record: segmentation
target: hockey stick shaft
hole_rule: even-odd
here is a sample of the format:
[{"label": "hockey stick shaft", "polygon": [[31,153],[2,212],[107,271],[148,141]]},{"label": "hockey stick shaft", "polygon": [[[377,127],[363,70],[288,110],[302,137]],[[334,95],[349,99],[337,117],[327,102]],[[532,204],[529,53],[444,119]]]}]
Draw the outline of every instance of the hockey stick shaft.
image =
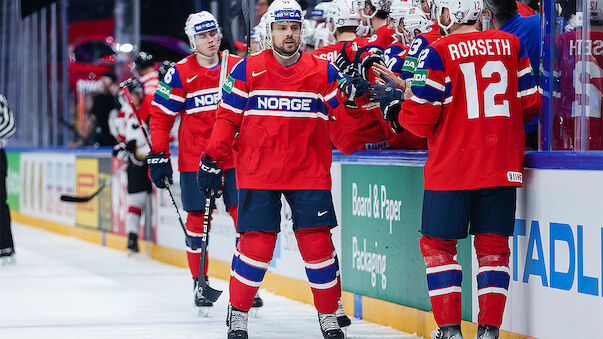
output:
[{"label": "hockey stick shaft", "polygon": [[200,289],[201,295],[213,302],[216,302],[221,295],[222,291],[214,289],[205,281],[204,277],[207,252],[207,248],[209,237],[209,226],[211,215],[211,209],[215,200],[215,196],[213,190],[206,191],[206,195],[203,228],[199,271],[197,288]]},{"label": "hockey stick shaft", "polygon": [[[193,251],[197,249],[197,242],[192,239],[188,234],[180,213],[179,209],[174,198],[169,185],[167,181],[164,181],[167,190],[173,206],[176,212],[178,221],[190,247]],[[141,128],[146,141],[150,148],[152,153],[153,151],[152,147],[151,140],[146,130],[145,126],[141,120],[129,90],[128,87],[124,87],[123,90],[132,109],[138,121]]]},{"label": "hockey stick shaft", "polygon": [[90,195],[82,197],[66,195],[61,195],[60,199],[61,201],[79,203],[83,202],[87,202],[91,200],[101,192],[104,188],[110,184],[113,179],[127,168],[127,162],[117,170],[97,188],[97,190]]},{"label": "hockey stick shaft", "polygon": [[[250,4],[249,0],[241,0],[241,7],[243,16],[247,29],[247,55],[251,54],[251,37],[250,30],[251,32],[250,13]],[[246,2],[246,4],[243,3]]]},{"label": "hockey stick shaft", "polygon": [[223,52],[222,50],[222,55],[220,67],[219,87],[218,92],[219,98],[221,101],[222,93],[222,88],[224,84],[228,71],[228,62],[229,52],[228,50],[224,50]]}]

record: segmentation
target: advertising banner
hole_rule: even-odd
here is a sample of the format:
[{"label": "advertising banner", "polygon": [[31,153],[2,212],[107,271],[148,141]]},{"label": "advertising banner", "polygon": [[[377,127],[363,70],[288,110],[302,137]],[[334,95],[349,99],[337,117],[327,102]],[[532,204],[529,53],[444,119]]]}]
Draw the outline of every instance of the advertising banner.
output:
[{"label": "advertising banner", "polygon": [[[98,166],[99,162],[99,158],[78,158],[76,161],[76,173],[75,177],[76,185],[76,196],[84,196],[92,194],[98,187],[99,179],[99,170]],[[78,203],[76,207],[76,224],[83,227],[98,228],[99,216],[99,200],[98,197],[84,203]]]},{"label": "advertising banner", "polygon": [[[600,195],[603,190],[603,171],[539,170],[526,170],[525,188],[519,190],[515,226],[515,235],[510,239],[511,257],[511,283],[502,328],[509,331],[538,338],[592,338],[603,331],[603,301],[602,248],[603,236],[603,200]],[[477,297],[474,292],[474,321],[477,321]],[[563,327],[556,324],[572,324]],[[477,267],[475,259],[473,265]]]},{"label": "advertising banner", "polygon": [[11,210],[19,212],[20,210],[19,202],[20,192],[20,153],[16,152],[6,152],[7,160],[7,175],[6,179],[7,201],[8,205]]},{"label": "advertising banner", "polygon": [[21,174],[18,182],[20,183],[19,208],[20,212],[33,217],[42,218],[68,225],[75,225],[75,204],[62,202],[59,197],[63,194],[74,194],[75,180],[75,156],[71,154],[49,153],[21,153],[19,169]]},{"label": "advertising banner", "polygon": [[[359,165],[341,164],[341,175],[342,231],[341,238],[343,254],[342,259],[343,289],[352,292],[424,310],[430,310],[424,262],[419,247],[423,192],[423,175],[421,167]],[[463,267],[464,276],[471,277],[471,253],[469,240],[459,242],[458,248],[459,254],[457,259]],[[471,279],[463,279],[463,319],[471,320]]]}]

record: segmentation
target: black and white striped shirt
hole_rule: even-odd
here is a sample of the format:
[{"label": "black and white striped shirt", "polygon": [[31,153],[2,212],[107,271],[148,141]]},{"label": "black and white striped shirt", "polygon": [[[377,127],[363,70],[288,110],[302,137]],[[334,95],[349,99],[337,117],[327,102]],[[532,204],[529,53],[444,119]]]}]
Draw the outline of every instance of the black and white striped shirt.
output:
[{"label": "black and white striped shirt", "polygon": [[0,140],[3,141],[14,135],[16,130],[16,126],[13,114],[8,105],[6,98],[0,94]]}]

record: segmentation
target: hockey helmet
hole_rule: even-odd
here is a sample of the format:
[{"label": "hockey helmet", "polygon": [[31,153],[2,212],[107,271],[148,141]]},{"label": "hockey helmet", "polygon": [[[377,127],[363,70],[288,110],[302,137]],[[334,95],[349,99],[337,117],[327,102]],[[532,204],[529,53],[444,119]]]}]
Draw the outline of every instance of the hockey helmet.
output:
[{"label": "hockey helmet", "polygon": [[404,19],[403,24],[403,30],[404,36],[409,44],[415,37],[415,30],[417,30],[421,33],[426,33],[431,31],[434,22],[427,18],[427,15],[423,12],[421,8],[417,7],[412,7],[409,11]]},{"label": "hockey helmet", "polygon": [[[366,18],[373,18],[377,13],[379,11],[389,12],[392,0],[354,0],[355,10],[359,13]],[[366,5],[370,5],[374,12],[370,15],[366,15],[364,12]]]},{"label": "hockey helmet", "polygon": [[151,54],[141,51],[136,58],[134,62],[135,62],[136,69],[139,71],[143,70],[149,67],[154,67],[154,58]]},{"label": "hockey helmet", "polygon": [[343,27],[357,27],[361,24],[362,20],[359,13],[354,9],[353,0],[335,0],[329,8],[327,14],[327,19],[328,27],[333,35],[337,29]]},{"label": "hockey helmet", "polygon": [[301,7],[295,0],[275,0],[269,7],[266,13],[266,44],[267,48],[272,48],[272,24],[276,22],[299,22],[302,29],[301,35],[304,36],[303,27],[303,17]]},{"label": "hockey helmet", "polygon": [[313,9],[311,13],[311,19],[314,20],[319,23],[324,21],[328,18],[326,17],[329,7],[331,6],[331,2],[321,2],[317,4],[316,4]]},{"label": "hockey helmet", "polygon": [[403,32],[399,30],[401,20],[405,20],[406,15],[408,14],[411,8],[413,8],[411,0],[393,0],[390,7],[389,18],[393,21],[394,25],[394,29],[398,35],[403,36]]},{"label": "hockey helmet", "polygon": [[196,13],[190,14],[187,19],[185,25],[185,33],[188,37],[190,46],[192,51],[196,52],[195,37],[196,34],[210,31],[217,30],[220,40],[222,37],[220,27],[215,17],[210,13],[206,11],[202,11]]},{"label": "hockey helmet", "polygon": [[[435,15],[439,26],[447,33],[454,23],[462,24],[466,24],[479,18],[482,12],[483,6],[482,0],[435,0],[434,4],[435,8]],[[448,25],[444,25],[440,22],[440,18],[444,11],[444,7],[448,9],[450,18],[450,22]]]}]

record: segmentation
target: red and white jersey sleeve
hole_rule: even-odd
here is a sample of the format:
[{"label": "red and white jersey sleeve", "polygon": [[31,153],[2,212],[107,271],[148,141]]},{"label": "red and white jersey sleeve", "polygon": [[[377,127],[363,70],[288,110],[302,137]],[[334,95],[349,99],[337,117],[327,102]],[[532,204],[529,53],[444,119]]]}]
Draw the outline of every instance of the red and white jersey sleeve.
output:
[{"label": "red and white jersey sleeve", "polygon": [[[154,152],[169,152],[169,133],[177,116],[180,115],[181,119],[178,135],[179,145],[179,171],[197,171],[200,157],[206,146],[212,131],[215,121],[219,98],[219,79],[221,64],[211,69],[200,66],[196,59],[195,55],[190,55],[170,68],[157,88],[152,103],[152,116],[150,122],[152,144]],[[241,59],[235,56],[228,56],[228,72]],[[232,155],[225,159],[224,168],[233,168]]]},{"label": "red and white jersey sleeve", "polygon": [[160,81],[159,79],[159,75],[158,71],[152,71],[142,76],[138,79],[142,82],[144,89],[144,94],[147,95],[153,96],[157,87],[158,86]]},{"label": "red and white jersey sleeve", "polygon": [[540,109],[541,95],[534,81],[526,52],[521,48],[518,38],[501,30],[449,35],[435,42],[420,54],[413,80],[412,91],[414,95],[403,103],[399,118],[400,124],[414,134],[428,139],[429,156],[424,169],[426,190],[462,190],[502,186],[521,186],[523,177],[524,139],[523,127],[524,115],[528,116]]},{"label": "red and white jersey sleeve", "polygon": [[226,80],[222,92],[222,101],[218,110],[216,124],[206,151],[211,160],[223,161],[237,131],[239,132],[236,142],[237,150],[235,157],[238,188],[261,189],[331,189],[330,167],[332,154],[328,127],[329,115],[339,104],[337,82],[342,76],[330,62],[302,52],[300,59],[294,64],[286,67],[276,61],[270,49],[260,53],[249,56],[237,64]]}]

